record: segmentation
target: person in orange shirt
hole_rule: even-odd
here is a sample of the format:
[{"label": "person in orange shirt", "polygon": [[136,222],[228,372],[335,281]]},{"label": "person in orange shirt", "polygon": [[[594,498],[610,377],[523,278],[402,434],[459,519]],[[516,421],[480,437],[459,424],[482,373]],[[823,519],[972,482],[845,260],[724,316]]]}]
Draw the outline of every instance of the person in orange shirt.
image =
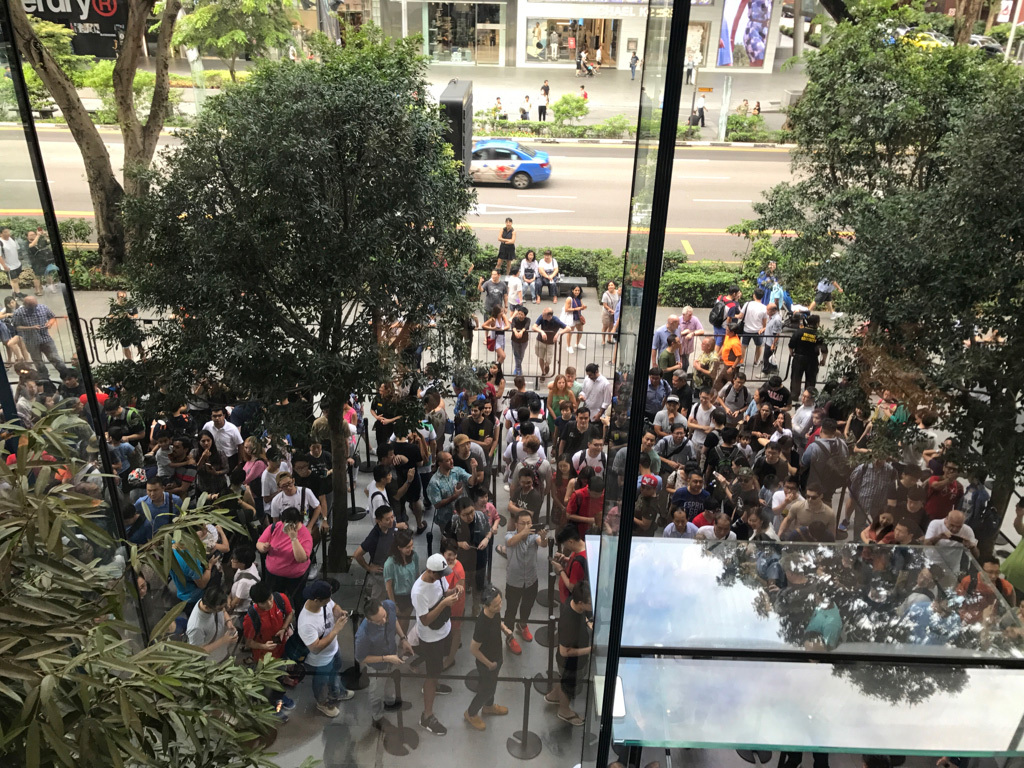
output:
[{"label": "person in orange shirt", "polygon": [[720,356],[722,361],[726,367],[725,375],[730,381],[737,371],[741,369],[743,358],[743,348],[738,333],[743,324],[740,323],[731,323],[727,325],[725,338],[721,350]]},{"label": "person in orange shirt", "polygon": [[[442,547],[441,551],[452,570],[451,574],[447,577],[450,591],[461,585],[465,591],[466,583],[466,575],[464,567],[457,557],[459,550],[457,539],[452,538],[445,538],[442,542]],[[444,662],[443,668],[447,669],[454,665],[456,653],[461,643],[462,628],[466,602],[466,594],[464,590],[458,601],[451,606],[452,627],[451,632],[451,642],[448,655]]]},{"label": "person in orange shirt", "polygon": [[993,587],[1000,592],[1010,605],[1016,605],[1014,586],[1000,576],[1000,567],[998,559],[989,555],[979,560],[987,580],[979,573],[966,576],[957,585],[957,594],[965,598],[960,610],[961,621],[968,624],[981,621],[987,609],[996,604],[997,598]]}]

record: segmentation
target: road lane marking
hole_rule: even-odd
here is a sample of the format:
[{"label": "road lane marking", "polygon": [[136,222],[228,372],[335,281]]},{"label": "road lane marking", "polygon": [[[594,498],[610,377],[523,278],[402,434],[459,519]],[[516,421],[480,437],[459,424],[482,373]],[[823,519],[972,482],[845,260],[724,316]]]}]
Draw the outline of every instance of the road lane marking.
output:
[{"label": "road lane marking", "polygon": [[695,199],[692,201],[697,202],[720,203],[745,204],[749,204],[753,202],[753,200],[747,199]]},{"label": "road lane marking", "polygon": [[686,255],[691,256],[695,255],[694,251],[688,240],[684,239],[681,241],[684,251]]},{"label": "road lane marking", "polygon": [[470,215],[509,215],[546,214],[575,213],[571,210],[538,208],[517,206],[499,204],[476,204],[470,208]]},{"label": "road lane marking", "polygon": [[674,178],[680,179],[695,180],[728,180],[732,177],[726,176],[695,175],[678,175]]},{"label": "road lane marking", "polygon": [[[37,180],[33,179],[24,179],[10,178],[6,178],[3,182],[14,183],[28,183],[35,184]],[[52,181],[48,183],[53,183]]]},{"label": "road lane marking", "polygon": [[577,196],[557,195],[535,194],[518,194],[517,197],[524,198],[534,198],[557,199],[577,199]]}]

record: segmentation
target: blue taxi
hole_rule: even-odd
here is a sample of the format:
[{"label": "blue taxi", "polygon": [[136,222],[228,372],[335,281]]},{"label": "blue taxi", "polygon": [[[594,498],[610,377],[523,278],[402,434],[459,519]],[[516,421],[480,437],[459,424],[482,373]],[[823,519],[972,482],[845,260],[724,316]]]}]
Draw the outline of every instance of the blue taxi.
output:
[{"label": "blue taxi", "polygon": [[489,139],[477,142],[473,147],[470,175],[474,183],[509,183],[517,189],[525,189],[536,183],[545,181],[551,176],[551,163],[547,153],[527,146],[513,140],[501,139]]}]

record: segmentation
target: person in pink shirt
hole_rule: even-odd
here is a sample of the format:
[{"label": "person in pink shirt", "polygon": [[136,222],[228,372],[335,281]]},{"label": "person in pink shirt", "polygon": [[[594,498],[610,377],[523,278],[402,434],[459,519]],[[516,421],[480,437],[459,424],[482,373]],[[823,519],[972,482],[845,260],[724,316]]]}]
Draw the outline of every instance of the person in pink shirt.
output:
[{"label": "person in pink shirt", "polygon": [[257,543],[257,548],[264,556],[269,584],[272,589],[288,596],[292,603],[301,599],[301,594],[306,581],[313,545],[312,536],[309,530],[302,522],[302,513],[294,507],[283,510],[281,519],[264,530]]}]

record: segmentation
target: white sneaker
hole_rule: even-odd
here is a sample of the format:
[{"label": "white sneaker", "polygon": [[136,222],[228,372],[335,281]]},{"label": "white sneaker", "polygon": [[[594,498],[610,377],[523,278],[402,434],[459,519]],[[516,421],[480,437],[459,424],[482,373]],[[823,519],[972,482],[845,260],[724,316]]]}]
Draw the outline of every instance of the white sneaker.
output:
[{"label": "white sneaker", "polygon": [[582,341],[577,343],[577,349],[586,349],[585,345]]},{"label": "white sneaker", "polygon": [[574,348],[572,346],[568,346],[567,348],[567,352],[570,354],[574,354],[575,352]]},{"label": "white sneaker", "polygon": [[309,567],[307,575],[307,579],[311,580],[315,579],[319,573],[319,565],[315,563]]}]

